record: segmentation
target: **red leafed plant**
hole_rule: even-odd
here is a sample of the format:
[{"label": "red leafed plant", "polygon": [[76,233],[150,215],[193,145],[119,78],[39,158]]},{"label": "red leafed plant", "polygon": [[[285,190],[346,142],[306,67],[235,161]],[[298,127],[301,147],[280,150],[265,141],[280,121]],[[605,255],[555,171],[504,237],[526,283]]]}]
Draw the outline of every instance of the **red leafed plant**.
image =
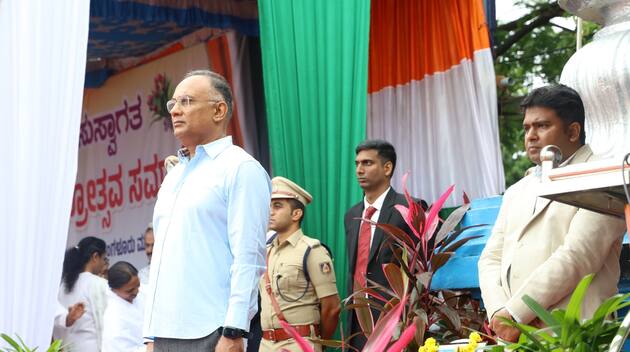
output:
[{"label": "red leafed plant", "polygon": [[[453,211],[446,220],[441,221],[438,214],[453,191],[454,186],[449,187],[425,213],[421,205],[410,196],[406,187],[407,173],[403,177],[403,191],[409,206],[395,205],[411,230],[411,235],[399,228],[388,224],[375,224],[391,237],[388,242],[396,259],[394,263],[386,264],[382,267],[390,287],[383,287],[371,281],[367,288],[358,291],[345,299],[346,309],[350,310],[347,314],[357,314],[361,326],[368,339],[363,351],[385,351],[389,349],[393,351],[417,351],[427,337],[433,337],[439,342],[444,343],[454,339],[467,337],[471,329],[482,331],[485,315],[481,310],[477,301],[472,300],[469,293],[446,290],[432,290],[431,284],[434,274],[448,262],[458,248],[477,236],[458,238],[466,228],[456,229],[470,205],[464,193],[464,205]],[[380,317],[374,325],[371,308],[381,311]]]},{"label": "red leafed plant", "polygon": [[[471,330],[484,331],[485,314],[479,307],[479,303],[471,298],[469,293],[446,290],[431,290],[432,279],[437,270],[444,266],[460,247],[470,240],[480,236],[471,236],[459,239],[462,232],[470,227],[456,229],[470,205],[468,198],[464,193],[464,205],[455,210],[438,226],[441,221],[438,214],[453,191],[454,186],[449,187],[425,214],[422,206],[410,196],[406,188],[407,173],[403,177],[403,190],[409,207],[398,205],[396,207],[413,233],[409,234],[394,225],[374,223],[392,238],[388,243],[391,247],[397,262],[386,264],[382,267],[390,287],[384,287],[370,281],[368,287],[355,292],[343,301],[349,314],[357,314],[361,326],[368,339],[364,347],[363,352],[389,352],[416,351],[423,345],[425,338],[432,337],[441,343],[468,336]],[[288,326],[282,326],[296,339],[304,351],[312,351],[306,340]],[[344,341],[317,340],[324,345],[334,347],[349,347]],[[370,307],[381,312],[379,319],[375,324]],[[344,339],[349,342],[350,336]]]}]

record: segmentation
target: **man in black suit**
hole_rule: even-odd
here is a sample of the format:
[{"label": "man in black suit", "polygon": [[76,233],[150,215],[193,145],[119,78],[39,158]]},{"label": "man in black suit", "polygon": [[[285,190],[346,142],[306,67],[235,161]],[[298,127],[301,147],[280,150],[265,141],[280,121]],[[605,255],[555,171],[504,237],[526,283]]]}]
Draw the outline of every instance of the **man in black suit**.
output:
[{"label": "man in black suit", "polygon": [[[397,204],[408,206],[404,195],[396,192],[390,185],[396,162],[396,153],[392,144],[382,140],[368,140],[355,147],[356,156],[355,160],[357,181],[364,192],[364,199],[352,207],[345,214],[344,223],[349,264],[348,287],[348,295],[366,286],[368,279],[386,287],[389,286],[382,270],[382,265],[395,260],[391,250],[387,243],[389,235],[382,230],[360,220],[360,218],[368,218],[375,222],[391,224],[404,230],[412,236],[409,228],[400,214],[393,206]],[[355,311],[348,313],[348,325],[350,329],[350,335],[361,331]],[[359,335],[351,339],[350,345],[361,350],[367,341],[366,335]],[[372,310],[375,322],[378,317],[378,310]],[[426,203],[421,201],[424,209],[426,209]]]}]

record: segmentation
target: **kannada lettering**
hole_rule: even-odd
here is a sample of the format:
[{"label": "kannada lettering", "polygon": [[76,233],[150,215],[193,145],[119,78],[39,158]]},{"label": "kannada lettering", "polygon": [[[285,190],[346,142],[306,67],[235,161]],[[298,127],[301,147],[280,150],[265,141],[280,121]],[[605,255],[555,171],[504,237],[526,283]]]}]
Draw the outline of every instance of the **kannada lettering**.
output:
[{"label": "kannada lettering", "polygon": [[104,114],[90,119],[86,114],[80,126],[79,148],[101,141],[109,141],[107,149],[109,157],[117,154],[117,142],[116,137],[124,132],[126,133],[130,130],[137,130],[141,128],[143,120],[141,112],[142,98],[138,93],[137,98],[137,103],[133,105],[129,105],[127,99],[123,99],[123,106],[119,109]]},{"label": "kannada lettering", "polygon": [[118,237],[113,240],[106,245],[107,256],[111,258],[112,257],[122,256],[136,252],[141,252],[145,250],[144,234],[140,234],[139,236],[131,235],[126,239]]},{"label": "kannada lettering", "polygon": [[86,180],[75,184],[72,207],[71,218],[72,224],[78,228],[84,228],[92,217],[100,217],[100,225],[103,230],[111,229],[112,223],[112,212],[124,207],[126,202],[131,205],[144,201],[155,199],[166,172],[163,166],[164,160],[158,158],[157,154],[153,154],[152,160],[143,163],[139,157],[136,164],[126,171],[120,163],[114,170],[102,169],[95,178]]}]

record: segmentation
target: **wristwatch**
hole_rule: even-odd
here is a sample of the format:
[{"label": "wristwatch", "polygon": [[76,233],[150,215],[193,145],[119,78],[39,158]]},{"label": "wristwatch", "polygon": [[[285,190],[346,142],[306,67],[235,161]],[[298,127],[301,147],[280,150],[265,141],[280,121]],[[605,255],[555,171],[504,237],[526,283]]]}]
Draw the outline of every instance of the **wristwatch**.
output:
[{"label": "wristwatch", "polygon": [[225,337],[230,339],[247,338],[248,338],[249,334],[248,332],[242,329],[235,328],[231,327],[223,327],[222,330],[221,334]]}]

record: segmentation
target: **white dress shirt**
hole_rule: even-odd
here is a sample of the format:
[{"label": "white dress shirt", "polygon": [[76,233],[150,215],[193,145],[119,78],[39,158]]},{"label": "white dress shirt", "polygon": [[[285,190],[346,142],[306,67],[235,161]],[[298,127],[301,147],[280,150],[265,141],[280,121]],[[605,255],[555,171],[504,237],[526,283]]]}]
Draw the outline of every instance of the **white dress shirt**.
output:
[{"label": "white dress shirt", "polygon": [[[376,210],[370,219],[374,222],[378,222],[378,221],[384,201],[391,187],[388,187],[374,202],[373,204],[370,204],[364,195],[364,209],[362,214],[362,218],[365,218],[367,208],[371,206],[375,208]],[[371,225],[371,230],[370,249],[371,247],[376,227],[375,225]]]},{"label": "white dress shirt", "polygon": [[229,136],[204,145],[197,146],[194,157],[190,160],[180,152],[178,164],[167,175],[159,191],[153,218],[155,238],[147,296],[144,330],[144,337],[155,337],[185,339],[195,339],[207,336],[223,325],[248,330],[250,321],[257,309],[258,281],[265,268],[265,234],[268,223],[271,188],[269,177],[260,164],[242,149],[233,145]]}]

